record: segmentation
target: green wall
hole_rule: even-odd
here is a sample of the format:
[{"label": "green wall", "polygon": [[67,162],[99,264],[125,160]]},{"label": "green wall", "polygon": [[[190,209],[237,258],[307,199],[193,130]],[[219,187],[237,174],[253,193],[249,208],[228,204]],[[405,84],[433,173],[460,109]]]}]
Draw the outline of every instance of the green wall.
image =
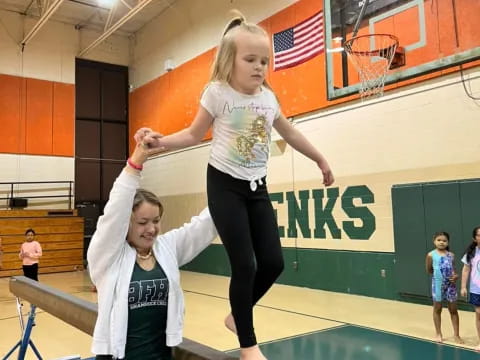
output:
[{"label": "green wall", "polygon": [[[285,270],[277,282],[283,284],[331,291],[349,293],[389,299],[396,299],[394,269],[394,253],[379,253],[310,249],[302,249],[284,248]],[[184,270],[220,275],[230,276],[230,268],[225,251],[222,245],[212,244],[206,250],[190,263],[183,267]],[[385,270],[385,278],[380,274]],[[296,269],[294,264],[296,261],[298,265]]]},{"label": "green wall", "polygon": [[[396,253],[388,253],[310,249],[283,248],[285,263],[285,270],[277,282],[282,284],[389,299],[403,300],[431,304],[430,278],[425,271],[425,259],[427,252],[433,249],[432,236],[436,231],[447,231],[451,235],[450,248],[456,255],[456,268],[460,275],[462,267],[460,260],[466,247],[471,241],[471,232],[474,226],[480,224],[480,180],[476,179],[393,185],[392,190],[393,224]],[[230,268],[223,245],[213,244],[191,263],[184,267],[185,270],[230,276]],[[459,304],[464,303],[465,299],[459,298]],[[461,287],[458,281],[457,288]]]},{"label": "green wall", "polygon": [[[392,189],[393,219],[396,255],[396,291],[403,296],[412,297],[423,297],[430,300],[431,296],[431,282],[430,277],[425,270],[425,259],[428,252],[434,249],[433,240],[433,234],[439,231],[447,231],[450,235],[449,249],[455,254],[455,263],[456,271],[460,275],[463,267],[461,260],[466,248],[472,241],[471,230],[480,223],[480,181],[477,179],[465,180],[394,185]],[[460,281],[457,281],[457,290],[460,290]]]}]

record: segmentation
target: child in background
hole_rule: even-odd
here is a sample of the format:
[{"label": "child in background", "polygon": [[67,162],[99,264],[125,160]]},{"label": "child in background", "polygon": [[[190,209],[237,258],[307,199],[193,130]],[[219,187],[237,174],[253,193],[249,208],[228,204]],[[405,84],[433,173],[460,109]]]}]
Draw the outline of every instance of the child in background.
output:
[{"label": "child in background", "polygon": [[433,241],[435,248],[427,254],[426,261],[426,267],[427,273],[432,274],[433,319],[436,333],[436,341],[443,342],[443,338],[441,328],[441,322],[442,302],[447,300],[447,305],[449,310],[454,331],[454,340],[458,343],[464,343],[459,334],[459,318],[456,301],[457,301],[457,295],[456,280],[459,278],[455,271],[454,262],[454,254],[449,251],[449,234],[446,232],[436,232],[433,237]]},{"label": "child in background", "polygon": [[[461,295],[465,297],[467,296],[467,281],[470,276],[469,291],[470,291],[469,298],[469,303],[473,305],[475,309],[475,319],[477,334],[480,340],[480,273],[479,269],[480,263],[480,226],[476,226],[472,232],[472,242],[467,249],[465,254],[461,260],[464,265],[462,270],[461,289]],[[480,343],[475,349],[480,352]]]},{"label": "child in background", "polygon": [[266,360],[258,347],[253,325],[253,307],[266,293],[283,270],[284,264],[277,223],[266,185],[266,178],[272,126],[289,145],[313,161],[323,173],[323,182],[327,187],[335,181],[328,163],[321,153],[283,116],[275,94],[265,80],[271,52],[270,37],[262,27],[245,21],[241,13],[226,26],[217,53],[210,82],[203,92],[197,114],[191,125],[182,131],[164,137],[145,128],[139,130],[136,135],[137,142],[144,135],[150,145],[158,149],[173,150],[196,144],[202,140],[209,128],[213,127],[211,150],[207,173],[207,191],[209,208],[216,227],[229,257],[231,268],[231,278],[229,294],[232,313],[225,318],[225,325],[239,337],[241,360]]},{"label": "child in background", "polygon": [[41,246],[39,242],[35,241],[35,231],[32,229],[27,229],[25,233],[26,240],[21,246],[19,256],[22,260],[24,276],[33,280],[38,281],[38,267],[39,259],[42,255],[42,250]]}]

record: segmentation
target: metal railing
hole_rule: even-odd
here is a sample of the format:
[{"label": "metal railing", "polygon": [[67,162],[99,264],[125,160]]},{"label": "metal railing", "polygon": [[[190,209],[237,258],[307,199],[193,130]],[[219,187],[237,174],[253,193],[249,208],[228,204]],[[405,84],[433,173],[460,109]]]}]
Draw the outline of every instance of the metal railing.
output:
[{"label": "metal railing", "polygon": [[[5,197],[0,197],[0,200],[7,200],[7,207],[11,208],[9,200],[16,198],[30,199],[49,198],[68,198],[68,208],[72,210],[73,190],[74,181],[37,181],[35,182],[0,182],[0,186],[5,185],[10,185],[9,196]],[[33,185],[33,184],[37,185],[46,184],[68,184],[68,193],[64,195],[32,195],[28,196],[23,194],[27,192],[34,192],[38,193],[43,192],[60,191],[57,189],[53,189],[32,187],[27,189],[14,189],[14,185]],[[67,189],[65,186],[65,192]]]}]

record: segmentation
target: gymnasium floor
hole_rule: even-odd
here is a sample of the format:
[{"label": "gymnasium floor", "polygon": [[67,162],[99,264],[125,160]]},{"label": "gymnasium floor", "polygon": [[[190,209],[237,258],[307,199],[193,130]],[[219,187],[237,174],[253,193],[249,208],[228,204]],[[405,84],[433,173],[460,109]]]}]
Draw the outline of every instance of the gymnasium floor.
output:
[{"label": "gymnasium floor", "polygon": [[[473,312],[460,312],[461,334],[466,343],[462,348],[450,343],[453,334],[448,312],[444,310],[442,319],[445,344],[439,345],[429,340],[433,334],[433,324],[431,318],[431,307],[427,306],[281,285],[275,285],[255,310],[255,320],[258,339],[266,356],[271,360],[421,360],[460,360],[479,359],[479,354],[471,350],[477,341]],[[235,337],[223,327],[223,318],[230,311],[227,298],[228,278],[183,271],[182,279],[187,305],[185,336],[214,348],[235,354],[237,346]],[[91,337],[44,312],[39,309],[36,319],[36,325],[33,329],[32,339],[44,359],[56,359],[64,356],[78,354],[85,358],[91,356],[89,350]],[[8,278],[1,278],[0,286],[0,359],[19,341],[20,333],[15,302],[8,289]],[[40,275],[40,281],[61,290],[90,301],[95,301],[96,295],[90,291],[91,285],[86,272]],[[27,359],[37,359],[29,349]],[[23,312],[28,311],[26,303]]]}]

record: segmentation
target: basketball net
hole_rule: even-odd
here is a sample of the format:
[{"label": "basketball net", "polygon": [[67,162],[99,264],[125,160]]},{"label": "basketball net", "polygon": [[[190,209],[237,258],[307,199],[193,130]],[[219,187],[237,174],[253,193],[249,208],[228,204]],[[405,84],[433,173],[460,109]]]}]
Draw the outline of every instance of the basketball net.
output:
[{"label": "basketball net", "polygon": [[362,100],[368,98],[379,97],[383,95],[386,74],[392,62],[394,55],[399,43],[397,37],[389,34],[369,34],[351,38],[344,43],[344,48],[351,62],[352,62],[359,74],[361,85],[360,93]]}]

